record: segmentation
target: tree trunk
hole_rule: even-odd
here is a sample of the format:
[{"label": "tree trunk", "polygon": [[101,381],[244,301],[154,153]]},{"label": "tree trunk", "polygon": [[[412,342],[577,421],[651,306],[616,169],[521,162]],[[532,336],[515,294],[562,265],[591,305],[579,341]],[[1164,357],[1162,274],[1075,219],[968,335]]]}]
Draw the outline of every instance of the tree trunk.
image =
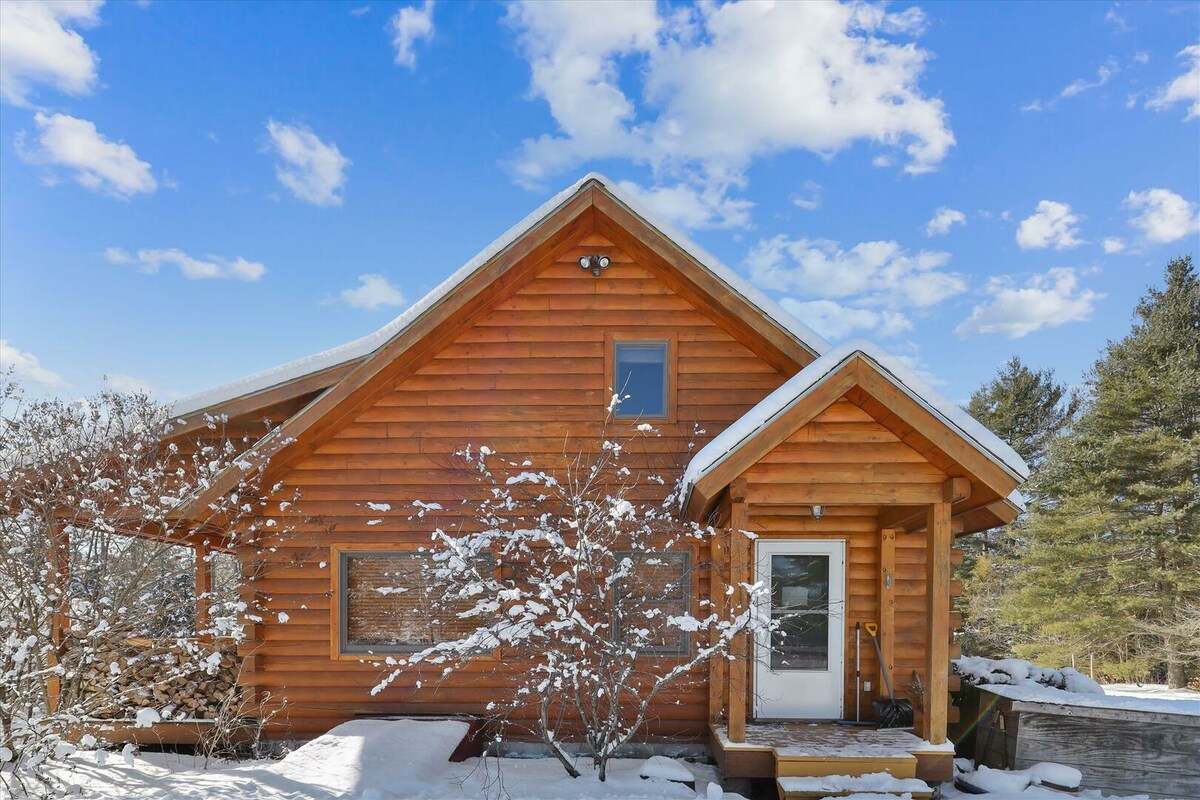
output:
[{"label": "tree trunk", "polygon": [[1185,661],[1177,646],[1175,636],[1165,636],[1164,644],[1166,653],[1167,671],[1167,683],[1169,688],[1174,689],[1186,688]]}]

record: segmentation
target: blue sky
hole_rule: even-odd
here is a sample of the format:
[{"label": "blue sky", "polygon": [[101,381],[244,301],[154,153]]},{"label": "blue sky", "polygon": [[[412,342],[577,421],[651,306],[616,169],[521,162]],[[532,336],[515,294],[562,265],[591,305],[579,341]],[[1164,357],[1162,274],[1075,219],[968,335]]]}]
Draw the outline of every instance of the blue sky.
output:
[{"label": "blue sky", "polygon": [[163,399],[186,395],[344,342],[380,327],[553,193],[594,168],[617,180],[829,338],[870,337],[941,381],[947,395],[962,400],[1012,354],[1078,383],[1106,340],[1126,333],[1136,301],[1174,255],[1200,251],[1200,4],[1148,3],[725,4],[259,3],[0,3],[0,357],[35,391],[81,396],[104,385],[149,387]]}]

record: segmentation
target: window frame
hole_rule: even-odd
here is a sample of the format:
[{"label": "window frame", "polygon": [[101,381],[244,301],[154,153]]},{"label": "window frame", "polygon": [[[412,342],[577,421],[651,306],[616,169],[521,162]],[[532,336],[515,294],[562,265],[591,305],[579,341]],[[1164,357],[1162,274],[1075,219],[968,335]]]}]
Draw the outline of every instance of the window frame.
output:
[{"label": "window frame", "polygon": [[[694,598],[696,583],[696,575],[694,571],[695,554],[689,549],[667,550],[614,550],[613,555],[616,562],[626,557],[635,558],[675,557],[680,556],[684,559],[683,575],[680,581],[683,593],[683,614],[690,614],[694,606]],[[637,654],[637,658],[646,658],[687,659],[693,652],[692,632],[679,629],[681,640],[679,647],[657,646],[640,649]],[[613,592],[620,591],[620,581],[614,581]]]},{"label": "window frame", "polygon": [[[416,555],[429,552],[428,545],[408,542],[391,543],[343,543],[330,545],[331,590],[330,603],[330,659],[336,661],[361,661],[391,655],[404,655],[424,650],[427,646],[385,645],[361,649],[351,649],[348,640],[348,597],[344,589],[344,571],[349,558],[356,556]],[[472,655],[473,659],[494,660],[498,657],[496,649],[488,649]]]},{"label": "window frame", "polygon": [[677,421],[677,366],[678,336],[674,332],[661,336],[647,336],[645,331],[610,331],[605,333],[605,381],[606,391],[604,403],[606,408],[613,394],[620,390],[617,386],[617,345],[651,345],[662,346],[664,350],[664,413],[660,415],[629,415],[615,414],[613,419],[634,422],[644,421],[649,422],[672,423]]}]

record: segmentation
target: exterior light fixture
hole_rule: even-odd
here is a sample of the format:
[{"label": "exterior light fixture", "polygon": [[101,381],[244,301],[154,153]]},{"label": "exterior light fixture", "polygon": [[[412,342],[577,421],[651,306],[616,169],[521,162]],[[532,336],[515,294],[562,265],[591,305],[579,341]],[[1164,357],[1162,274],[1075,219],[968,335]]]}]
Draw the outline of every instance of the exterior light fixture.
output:
[{"label": "exterior light fixture", "polygon": [[824,510],[823,505],[816,504],[811,507],[812,516],[816,520],[820,520],[823,514]]},{"label": "exterior light fixture", "polygon": [[580,257],[578,263],[582,269],[591,271],[595,277],[599,277],[602,271],[610,266],[610,257],[603,255],[590,255]]}]

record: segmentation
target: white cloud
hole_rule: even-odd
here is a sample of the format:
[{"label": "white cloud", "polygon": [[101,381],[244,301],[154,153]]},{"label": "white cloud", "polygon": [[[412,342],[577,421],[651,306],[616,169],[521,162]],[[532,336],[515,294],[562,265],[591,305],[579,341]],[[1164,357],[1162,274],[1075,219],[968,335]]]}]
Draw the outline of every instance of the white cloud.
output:
[{"label": "white cloud", "polygon": [[1145,65],[1149,63],[1150,59],[1150,54],[1145,51],[1136,51],[1132,57],[1133,63],[1140,65]]},{"label": "white cloud", "polygon": [[939,271],[951,260],[948,253],[925,250],[911,255],[894,241],[863,242],[847,250],[840,249],[836,241],[803,239],[791,240],[782,235],[758,243],[747,256],[746,267],[753,281],[767,290],[828,298],[860,297],[862,304],[877,306],[904,306],[928,307],[965,290],[966,284],[960,275]]},{"label": "white cloud", "polygon": [[370,12],[372,6],[368,5],[353,7],[349,12],[351,16],[360,17]]},{"label": "white cloud", "polygon": [[11,370],[14,377],[21,380],[35,383],[47,388],[62,388],[68,385],[66,381],[56,373],[42,366],[38,358],[31,353],[19,349],[12,345],[5,339],[0,339],[0,373],[6,373]]},{"label": "white cloud", "polygon": [[1019,110],[1023,112],[1040,112],[1044,110],[1040,100],[1036,100],[1036,99],[1020,107]]},{"label": "white cloud", "polygon": [[46,114],[38,111],[33,118],[39,130],[36,147],[28,147],[23,134],[17,137],[17,149],[22,159],[29,163],[68,170],[76,182],[89,189],[122,199],[128,199],[137,194],[153,194],[159,185],[151,172],[151,165],[141,160],[129,145],[104,138],[92,122],[62,114]]},{"label": "white cloud", "polygon": [[127,375],[119,373],[109,373],[104,376],[104,382],[109,389],[117,392],[129,394],[141,394],[152,395],[156,394],[156,390],[149,382]]},{"label": "white cloud", "polygon": [[1016,235],[1016,240],[1021,249],[1044,249],[1051,246],[1057,249],[1068,249],[1082,244],[1076,226],[1081,218],[1073,213],[1069,204],[1043,200],[1038,203],[1035,213],[1020,222]]},{"label": "white cloud", "polygon": [[344,202],[341,194],[347,179],[346,172],[352,161],[343,155],[334,142],[325,143],[305,125],[289,125],[269,119],[266,126],[274,151],[280,160],[276,166],[276,178],[299,199],[317,206],[339,206]]},{"label": "white cloud", "polygon": [[974,308],[970,316],[956,327],[955,334],[960,337],[1001,334],[1011,339],[1021,338],[1040,329],[1088,319],[1092,315],[1095,303],[1105,295],[1090,290],[1080,289],[1075,271],[1070,268],[1054,268],[1045,273],[1032,276],[1023,287],[1016,287],[1010,277],[992,278],[986,289],[992,300]]},{"label": "white cloud", "polygon": [[1187,105],[1186,121],[1200,117],[1200,43],[1187,46],[1176,55],[1187,63],[1186,71],[1169,83],[1158,90],[1146,103],[1146,108],[1158,111],[1167,110],[1182,102]]},{"label": "white cloud", "polygon": [[378,274],[364,274],[359,276],[360,284],[356,287],[344,289],[340,293],[341,300],[352,307],[370,310],[374,310],[383,307],[391,307],[402,306],[405,301],[403,295],[398,287],[389,282],[385,276]]},{"label": "white cloud", "polygon": [[1104,21],[1112,25],[1116,32],[1122,33],[1127,32],[1131,29],[1124,18],[1116,10],[1119,5],[1115,5],[1106,11]]},{"label": "white cloud", "polygon": [[[526,140],[510,166],[517,181],[529,187],[592,159],[621,158],[651,166],[659,183],[695,176],[702,181],[738,186],[754,158],[801,148],[828,157],[860,140],[904,151],[908,173],[935,170],[955,142],[941,100],[923,94],[919,84],[929,53],[909,41],[893,41],[889,36],[911,36],[923,26],[924,17],[917,9],[895,14],[864,4],[792,3],[734,3],[675,8],[640,2],[627,4],[522,2],[511,5],[506,19],[518,32],[520,49],[531,65],[531,96],[546,100],[559,132]],[[621,84],[622,67],[635,62],[643,78],[641,98],[628,96]]]},{"label": "white cloud", "polygon": [[1130,219],[1130,224],[1142,231],[1146,240],[1153,243],[1167,243],[1179,240],[1200,230],[1200,217],[1194,204],[1172,191],[1162,188],[1153,188],[1140,192],[1130,192],[1122,204],[1128,209],[1143,212]]},{"label": "white cloud", "polygon": [[814,210],[820,207],[822,200],[822,186],[814,181],[809,180],[804,182],[799,191],[793,195],[791,199],[793,204],[802,209],[807,210]]},{"label": "white cloud", "polygon": [[89,28],[99,22],[99,10],[103,0],[87,0],[72,2],[16,2],[10,0],[0,3],[0,99],[21,106],[29,105],[31,95],[37,85],[45,85],[67,94],[77,96],[91,93],[97,79],[97,58],[75,28]]},{"label": "white cloud", "polygon": [[105,257],[111,264],[126,265],[136,265],[144,274],[156,274],[164,264],[176,266],[182,275],[189,280],[224,279],[252,282],[260,280],[267,270],[262,263],[238,257],[229,259],[209,255],[203,259],[193,258],[177,248],[141,249],[134,255],[121,248],[110,247],[105,250]]},{"label": "white cloud", "polygon": [[824,337],[833,340],[842,339],[853,333],[860,332],[873,333],[885,338],[892,338],[912,329],[912,322],[903,314],[896,311],[857,307],[842,304],[836,301],[824,299],[820,300],[802,301],[791,298],[784,298],[780,301],[782,306]]},{"label": "white cloud", "polygon": [[966,217],[964,213],[958,210],[943,206],[938,208],[926,226],[925,233],[927,237],[947,234],[955,224],[966,224]]},{"label": "white cloud", "polygon": [[1118,237],[1108,237],[1101,240],[1101,244],[1103,249],[1106,254],[1115,254],[1123,252],[1126,246],[1124,240]]},{"label": "white cloud", "polygon": [[434,36],[435,28],[433,21],[434,0],[426,0],[422,5],[403,7],[392,16],[389,22],[389,29],[392,33],[395,52],[395,63],[411,70],[416,69],[416,54],[413,47],[416,42],[430,40]]},{"label": "white cloud", "polygon": [[630,181],[620,181],[619,186],[666,219],[682,227],[693,229],[724,228],[744,228],[750,225],[750,212],[754,205],[753,201],[728,197],[726,185],[712,184],[706,186],[682,183],[669,186],[658,186],[644,188]]},{"label": "white cloud", "polygon": [[1114,60],[1110,59],[1105,64],[1098,68],[1096,79],[1090,82],[1085,79],[1078,79],[1067,85],[1060,93],[1060,97],[1068,98],[1082,94],[1093,89],[1101,87],[1107,84],[1113,76],[1119,72],[1119,67]]}]

